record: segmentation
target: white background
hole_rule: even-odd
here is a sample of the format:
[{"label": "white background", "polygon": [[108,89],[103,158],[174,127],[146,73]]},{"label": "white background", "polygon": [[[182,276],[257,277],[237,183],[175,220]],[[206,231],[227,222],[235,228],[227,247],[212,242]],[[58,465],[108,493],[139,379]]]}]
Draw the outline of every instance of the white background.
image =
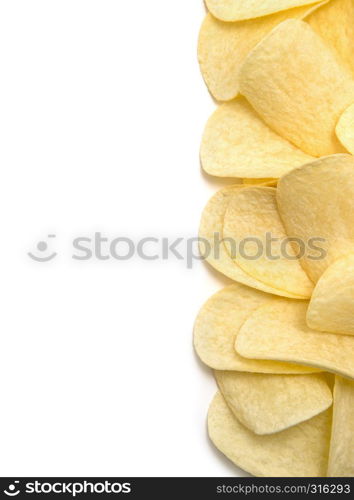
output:
[{"label": "white background", "polygon": [[[207,476],[234,475],[239,472],[210,445],[206,432],[206,412],[216,388],[209,371],[198,362],[192,349],[192,328],[196,313],[204,301],[227,281],[200,263],[188,271],[184,262],[99,261],[73,262],[71,243],[74,236],[91,236],[96,231],[112,236],[196,236],[202,207],[221,183],[202,175],[197,153],[204,124],[214,106],[200,75],[196,55],[198,31],[205,11],[201,0],[1,0],[0,5],[0,78],[1,240],[0,378],[1,382],[0,467],[1,476],[62,475]],[[51,233],[58,235],[51,245],[59,256],[48,264],[33,262],[26,254]]]}]

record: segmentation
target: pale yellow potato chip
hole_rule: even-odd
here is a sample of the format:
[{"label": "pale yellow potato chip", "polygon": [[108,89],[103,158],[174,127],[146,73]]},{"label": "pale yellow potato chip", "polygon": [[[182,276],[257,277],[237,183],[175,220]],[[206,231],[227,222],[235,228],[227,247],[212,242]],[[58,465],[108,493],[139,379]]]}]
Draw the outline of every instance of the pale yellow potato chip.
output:
[{"label": "pale yellow potato chip", "polygon": [[306,323],[307,303],[296,301],[286,301],[280,298],[271,304],[260,307],[248,318],[238,332],[235,345],[237,352],[243,357],[262,360],[268,360],[298,363],[319,368],[345,377],[354,378],[354,338],[350,336],[339,335],[318,332],[309,328]]},{"label": "pale yellow potato chip", "polygon": [[292,365],[284,363],[268,362],[245,359],[238,355],[234,347],[238,331],[248,316],[262,304],[274,301],[277,298],[245,286],[234,284],[218,292],[207,301],[200,311],[196,320],[194,330],[194,347],[201,360],[211,368],[219,370],[233,370],[260,373],[310,373],[318,370],[308,367]]},{"label": "pale yellow potato chip", "polygon": [[310,328],[321,331],[326,332],[348,335],[354,335],[354,253],[337,261],[329,267],[321,277],[317,284],[313,293],[307,313],[307,323]]},{"label": "pale yellow potato chip", "polygon": [[343,113],[340,118],[337,124],[336,129],[336,134],[338,138],[344,147],[352,154],[354,154],[354,105],[350,105]]},{"label": "pale yellow potato chip", "polygon": [[227,251],[223,241],[223,225],[225,212],[232,197],[239,189],[243,189],[244,185],[235,185],[224,188],[215,194],[208,203],[203,212],[199,231],[200,245],[200,253],[211,266],[228,277],[243,284],[263,291],[269,293],[292,298],[302,299],[303,297],[280,290],[274,288],[256,280],[242,270],[236,263],[232,261]]},{"label": "pale yellow potato chip", "polygon": [[207,14],[201,27],[198,44],[198,57],[202,74],[211,94],[219,101],[228,101],[236,97],[239,91],[239,69],[246,56],[276,25],[289,18],[303,18],[314,10],[313,5],[306,5],[269,15],[265,17],[232,23],[220,21],[210,14]]},{"label": "pale yellow potato chip", "polygon": [[234,416],[221,394],[217,393],[210,406],[208,416],[208,426],[209,436],[214,445],[236,465],[255,476],[264,477],[322,477],[326,475],[331,427],[331,410],[326,411],[311,419],[276,434],[259,436],[244,427]]},{"label": "pale yellow potato chip", "polygon": [[200,155],[202,167],[208,174],[221,177],[237,177],[256,178],[273,177],[277,178],[297,167],[314,160],[311,156],[307,155],[274,132],[264,123],[244,98],[240,97],[233,101],[222,105],[212,114],[208,121],[203,134]]},{"label": "pale yellow potato chip", "polygon": [[328,477],[354,477],[354,382],[340,377],[336,377],[334,393],[333,421],[329,460],[328,473]]},{"label": "pale yellow potato chip", "polygon": [[225,241],[225,245],[232,259],[248,274],[257,280],[275,288],[283,290],[290,294],[295,294],[304,298],[310,298],[313,290],[313,284],[301,266],[291,242],[287,237],[277,209],[276,194],[276,189],[269,187],[250,187],[235,192],[225,212],[223,234]]},{"label": "pale yellow potato chip", "polygon": [[354,4],[353,0],[332,0],[323,6],[321,6],[308,16],[306,20],[315,31],[323,38],[330,48],[335,50],[341,61],[354,76],[354,60],[353,56],[354,36]]},{"label": "pale yellow potato chip", "polygon": [[237,419],[250,430],[259,435],[276,433],[310,419],[328,409],[332,404],[332,394],[323,374],[303,375],[274,375],[250,373],[244,373],[232,371],[215,371],[215,375],[218,386],[225,400]]},{"label": "pale yellow potato chip", "polygon": [[286,175],[279,180],[277,190],[277,200],[279,212],[288,236],[299,239],[306,247],[306,252],[300,262],[310,278],[316,283],[328,266],[340,258],[354,251],[354,158],[350,155],[339,154],[323,158],[295,170]]},{"label": "pale yellow potato chip", "polygon": [[312,0],[241,0],[205,0],[208,10],[217,18],[224,21],[236,21],[257,18],[263,16],[267,16],[274,13],[297,7],[317,3]]},{"label": "pale yellow potato chip", "polygon": [[307,23],[300,20],[291,19],[280,24],[252,50],[245,60],[240,71],[240,91],[248,100],[261,117],[273,130],[308,154],[318,157],[345,151],[335,135],[335,127],[340,116],[347,107],[354,102],[354,82],[350,74],[324,42]]}]

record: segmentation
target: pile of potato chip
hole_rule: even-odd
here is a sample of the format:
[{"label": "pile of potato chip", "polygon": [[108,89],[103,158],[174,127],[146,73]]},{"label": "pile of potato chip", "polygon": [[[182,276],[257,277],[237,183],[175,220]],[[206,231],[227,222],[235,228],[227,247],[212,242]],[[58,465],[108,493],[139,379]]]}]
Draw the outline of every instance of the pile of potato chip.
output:
[{"label": "pile of potato chip", "polygon": [[[204,209],[200,229],[201,241],[207,242],[210,250],[205,257],[209,264],[235,282],[210,298],[200,311],[195,324],[194,345],[201,360],[213,369],[219,390],[211,404],[208,417],[209,436],[217,448],[238,466],[256,476],[315,477],[354,477],[354,156],[354,0],[206,0],[208,12],[201,28],[198,51],[201,70],[209,90],[219,105],[207,123],[201,145],[201,165],[209,175],[235,178],[235,182],[217,192]],[[234,241],[244,243],[243,252],[234,252]]]}]

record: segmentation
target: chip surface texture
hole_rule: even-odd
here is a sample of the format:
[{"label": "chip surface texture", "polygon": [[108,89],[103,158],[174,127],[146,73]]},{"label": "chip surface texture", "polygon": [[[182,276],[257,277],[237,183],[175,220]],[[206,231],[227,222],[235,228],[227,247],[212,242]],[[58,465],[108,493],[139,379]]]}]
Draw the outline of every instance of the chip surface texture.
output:
[{"label": "chip surface texture", "polygon": [[309,327],[316,330],[347,335],[354,335],[354,253],[337,261],[329,267],[319,280],[312,296],[307,313],[307,322]]},{"label": "chip surface texture", "polygon": [[303,19],[314,9],[314,5],[306,5],[259,18],[236,22],[222,22],[209,13],[205,17],[200,30],[198,42],[198,58],[202,75],[209,90],[215,99],[221,101],[228,101],[236,97],[239,92],[239,71],[244,60],[250,51],[277,25],[286,19],[293,18]]},{"label": "chip surface texture", "polygon": [[233,177],[253,179],[269,177],[278,178],[295,168],[315,160],[315,158],[302,152],[288,141],[270,129],[252,108],[245,98],[240,97],[218,107],[209,119],[204,130],[200,152],[202,167],[208,174],[221,177]]},{"label": "chip surface texture", "polygon": [[252,359],[292,362],[314,367],[350,378],[354,379],[354,340],[353,336],[338,335],[311,330],[306,324],[306,315],[308,303],[296,301],[286,301],[279,299],[272,303],[261,306],[247,319],[240,329],[236,338],[236,350],[241,356]]},{"label": "chip surface texture", "polygon": [[328,267],[338,259],[354,252],[354,157],[345,153],[322,158],[314,162],[294,170],[279,180],[277,190],[277,201],[279,212],[288,237],[300,239],[310,250],[310,241],[313,251],[307,251],[301,261],[301,265],[315,284]]},{"label": "chip surface texture", "polygon": [[332,404],[332,394],[326,382],[325,376],[321,374],[305,375],[279,375],[257,374],[228,371],[216,371],[215,376],[220,390],[229,407],[235,416],[242,424],[255,433],[260,435],[276,433],[310,419],[328,409]]},{"label": "chip surface texture", "polygon": [[313,289],[313,284],[301,266],[294,248],[288,241],[287,235],[277,209],[276,196],[276,189],[269,187],[250,187],[238,191],[231,200],[225,212],[223,234],[226,246],[232,259],[244,271],[258,281],[279,290],[283,290],[288,294],[297,295],[305,299],[311,296]]},{"label": "chip surface texture", "polygon": [[206,0],[207,7],[214,16],[225,21],[235,21],[266,16],[275,12],[282,11],[304,5],[308,5],[316,3],[312,0],[233,0]]},{"label": "chip surface texture", "polygon": [[334,392],[334,399],[333,424],[330,450],[328,474],[329,477],[354,477],[354,382],[340,377],[336,377]]},{"label": "chip surface texture", "polygon": [[336,134],[338,138],[344,147],[352,154],[354,154],[354,104],[352,104],[344,111],[339,120],[336,127]]},{"label": "chip surface texture", "polygon": [[331,410],[327,410],[314,418],[276,434],[261,436],[255,434],[242,425],[234,416],[219,392],[213,400],[209,409],[208,420],[208,427],[210,439],[220,451],[238,466],[256,476],[263,477],[322,477],[326,475],[327,467],[331,426]]},{"label": "chip surface texture", "polygon": [[335,130],[338,119],[346,108],[354,102],[354,82],[350,73],[339,62],[336,56],[321,38],[312,29],[307,23],[299,20],[291,19],[280,24],[248,55],[240,71],[240,92],[244,95],[266,123],[276,132],[306,153],[317,157],[346,151],[336,137]]},{"label": "chip surface texture", "polygon": [[310,373],[318,370],[312,368],[283,363],[265,361],[249,360],[238,355],[234,347],[236,338],[240,328],[249,315],[261,305],[276,300],[275,297],[242,285],[234,284],[219,291],[208,300],[201,309],[196,320],[194,330],[194,346],[199,357],[208,366],[217,370],[232,370],[261,373],[273,373],[292,374]]}]

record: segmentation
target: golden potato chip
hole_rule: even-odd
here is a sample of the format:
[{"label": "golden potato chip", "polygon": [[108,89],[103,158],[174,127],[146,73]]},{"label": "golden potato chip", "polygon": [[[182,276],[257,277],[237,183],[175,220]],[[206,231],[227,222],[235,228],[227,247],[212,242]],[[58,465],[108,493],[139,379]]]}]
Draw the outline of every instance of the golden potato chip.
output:
[{"label": "golden potato chip", "polygon": [[276,434],[258,436],[242,425],[234,416],[221,394],[217,393],[210,406],[208,416],[208,426],[209,436],[214,445],[235,464],[239,467],[256,476],[265,477],[321,477],[326,476],[331,426],[331,410],[326,411],[311,419]]},{"label": "golden potato chip", "polygon": [[[216,193],[208,203],[203,212],[199,233],[200,241],[200,249],[201,253],[209,264],[217,270],[230,278],[241,283],[268,293],[275,294],[292,298],[303,298],[303,297],[288,293],[282,290],[277,290],[263,283],[256,280],[244,272],[236,263],[232,261],[227,251],[223,241],[223,225],[226,209],[232,197],[239,189],[243,189],[244,185],[233,185],[225,188]],[[210,247],[206,249],[205,241]]]},{"label": "golden potato chip", "polygon": [[256,178],[273,177],[278,178],[296,167],[312,161],[313,157],[307,155],[274,132],[264,123],[244,98],[240,97],[233,101],[222,105],[214,112],[207,123],[203,136],[200,153],[202,167],[208,174],[223,177],[239,177]]},{"label": "golden potato chip", "polygon": [[207,14],[201,27],[198,44],[198,57],[201,69],[205,82],[214,98],[221,101],[227,101],[236,97],[239,90],[239,83],[238,79],[240,66],[250,51],[279,23],[290,18],[303,18],[315,9],[312,5],[307,5],[272,14],[265,17],[232,23],[220,21],[211,15]]},{"label": "golden potato chip", "polygon": [[194,332],[194,344],[196,352],[202,361],[210,367],[219,370],[234,370],[261,373],[310,373],[318,370],[308,367],[292,365],[284,363],[266,362],[245,359],[238,355],[234,347],[236,337],[240,328],[249,315],[262,304],[274,301],[276,298],[253,289],[238,284],[234,284],[220,291],[208,300],[199,313],[195,323]]},{"label": "golden potato chip", "polygon": [[218,386],[225,400],[237,419],[250,430],[260,435],[276,433],[298,424],[313,417],[326,410],[332,405],[332,394],[326,382],[325,376],[321,374],[305,375],[273,375],[253,373],[246,373],[231,371],[214,371]]},{"label": "golden potato chip", "polygon": [[344,112],[341,116],[337,124],[336,129],[336,134],[338,138],[344,147],[352,154],[354,154],[354,105],[350,105]]},{"label": "golden potato chip", "polygon": [[327,372],[323,373],[323,374],[325,377],[328,385],[332,393],[333,393],[335,380],[336,376],[335,374]]},{"label": "golden potato chip", "polygon": [[279,179],[266,178],[252,179],[248,178],[244,178],[242,183],[248,186],[259,185],[263,185],[271,187],[276,187],[278,180]]},{"label": "golden potato chip", "polygon": [[277,190],[277,200],[279,212],[288,236],[295,238],[306,246],[306,252],[300,262],[310,278],[316,283],[328,266],[336,260],[354,251],[354,158],[350,155],[341,154],[323,158],[295,170],[286,175],[279,180]]},{"label": "golden potato chip", "polygon": [[340,377],[336,377],[334,392],[333,423],[330,449],[328,473],[328,477],[354,477],[354,382]]},{"label": "golden potato chip", "polygon": [[353,0],[332,0],[323,6],[321,6],[308,16],[306,20],[315,31],[323,38],[330,48],[335,50],[337,55],[346,66],[349,71],[354,75],[354,61],[353,57],[354,35],[354,5]]},{"label": "golden potato chip", "polygon": [[317,3],[312,0],[253,0],[249,1],[241,0],[205,0],[208,10],[217,18],[224,21],[236,21],[257,18],[263,16],[267,16],[274,13],[297,7]]},{"label": "golden potato chip", "polygon": [[225,213],[223,234],[225,241],[225,245],[232,259],[248,274],[257,280],[277,289],[284,290],[288,293],[307,298],[311,296],[313,289],[313,284],[309,279],[299,262],[292,244],[288,239],[278,213],[276,199],[276,189],[269,187],[251,187],[236,191],[229,203]]},{"label": "golden potato chip", "polygon": [[307,323],[310,328],[321,331],[340,334],[350,335],[354,335],[354,253],[337,261],[327,269],[318,282],[311,299],[307,314]]},{"label": "golden potato chip", "polygon": [[302,364],[312,366],[350,378],[354,378],[354,338],[350,336],[338,335],[318,332],[309,328],[306,323],[307,303],[296,301],[287,301],[279,298],[271,304],[262,306],[253,313],[243,325],[238,332],[235,346],[238,353],[243,357],[262,360],[275,360]]},{"label": "golden potato chip", "polygon": [[345,151],[335,135],[335,126],[341,114],[354,100],[354,82],[350,74],[324,42],[312,29],[308,24],[300,20],[291,19],[280,24],[250,52],[240,70],[240,91],[269,126],[276,132],[308,154],[318,157]]}]

